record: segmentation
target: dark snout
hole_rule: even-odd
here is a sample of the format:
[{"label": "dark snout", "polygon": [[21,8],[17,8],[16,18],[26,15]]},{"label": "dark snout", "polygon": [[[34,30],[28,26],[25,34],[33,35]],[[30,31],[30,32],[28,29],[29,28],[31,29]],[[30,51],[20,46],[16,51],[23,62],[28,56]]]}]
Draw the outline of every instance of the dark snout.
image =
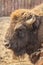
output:
[{"label": "dark snout", "polygon": [[16,50],[17,46],[17,44],[15,42],[13,45],[13,41],[9,40],[4,39],[6,40],[4,40],[4,45],[6,48]]},{"label": "dark snout", "polygon": [[10,48],[9,40],[8,42],[5,38],[4,42],[4,46],[7,48]]}]

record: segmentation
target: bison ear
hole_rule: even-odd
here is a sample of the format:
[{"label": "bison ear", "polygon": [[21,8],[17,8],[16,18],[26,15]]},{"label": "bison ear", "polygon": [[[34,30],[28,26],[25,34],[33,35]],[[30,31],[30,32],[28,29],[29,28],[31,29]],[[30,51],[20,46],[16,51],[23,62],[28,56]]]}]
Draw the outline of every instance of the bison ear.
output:
[{"label": "bison ear", "polygon": [[41,17],[40,16],[36,16],[36,20],[34,24],[33,22],[33,30],[34,30],[38,29],[41,23]]}]

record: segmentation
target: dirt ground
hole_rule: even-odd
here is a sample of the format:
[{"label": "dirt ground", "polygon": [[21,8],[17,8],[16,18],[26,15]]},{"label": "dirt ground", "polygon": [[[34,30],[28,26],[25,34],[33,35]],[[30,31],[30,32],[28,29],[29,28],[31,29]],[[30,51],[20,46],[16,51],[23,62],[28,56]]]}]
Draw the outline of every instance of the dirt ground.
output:
[{"label": "dirt ground", "polygon": [[10,21],[10,17],[0,17],[0,65],[33,65],[30,60],[28,55],[26,54],[20,58],[19,56],[19,58],[14,55],[13,52],[14,51],[10,51],[12,50],[6,48],[5,45],[4,40],[6,31],[9,25]]}]

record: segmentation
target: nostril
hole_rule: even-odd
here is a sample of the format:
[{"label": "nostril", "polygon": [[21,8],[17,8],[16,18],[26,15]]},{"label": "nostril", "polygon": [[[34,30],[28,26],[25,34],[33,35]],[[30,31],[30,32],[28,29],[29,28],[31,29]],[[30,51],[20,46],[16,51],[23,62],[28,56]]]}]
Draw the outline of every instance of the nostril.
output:
[{"label": "nostril", "polygon": [[6,48],[10,48],[10,45],[8,41],[4,40],[4,45]]},{"label": "nostril", "polygon": [[10,44],[8,43],[6,44],[5,45],[6,48],[10,48]]},{"label": "nostril", "polygon": [[9,46],[9,44],[5,44],[5,46]]}]

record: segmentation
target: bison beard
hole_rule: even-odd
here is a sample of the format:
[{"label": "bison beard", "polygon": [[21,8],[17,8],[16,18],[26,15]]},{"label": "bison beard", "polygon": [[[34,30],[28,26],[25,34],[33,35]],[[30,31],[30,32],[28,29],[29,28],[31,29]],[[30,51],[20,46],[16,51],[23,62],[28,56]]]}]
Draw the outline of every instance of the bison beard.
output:
[{"label": "bison beard", "polygon": [[[41,21],[39,16],[33,14],[28,12],[22,12],[20,16],[15,16],[15,13],[14,15],[9,28],[7,31],[5,38],[7,42],[8,43],[4,46],[6,46],[10,48],[14,51],[16,55],[23,55],[24,53],[28,53],[30,55],[39,49],[41,45],[39,42],[38,37],[38,32],[40,24],[40,20]],[[15,17],[16,17],[16,18],[15,19]]]}]

